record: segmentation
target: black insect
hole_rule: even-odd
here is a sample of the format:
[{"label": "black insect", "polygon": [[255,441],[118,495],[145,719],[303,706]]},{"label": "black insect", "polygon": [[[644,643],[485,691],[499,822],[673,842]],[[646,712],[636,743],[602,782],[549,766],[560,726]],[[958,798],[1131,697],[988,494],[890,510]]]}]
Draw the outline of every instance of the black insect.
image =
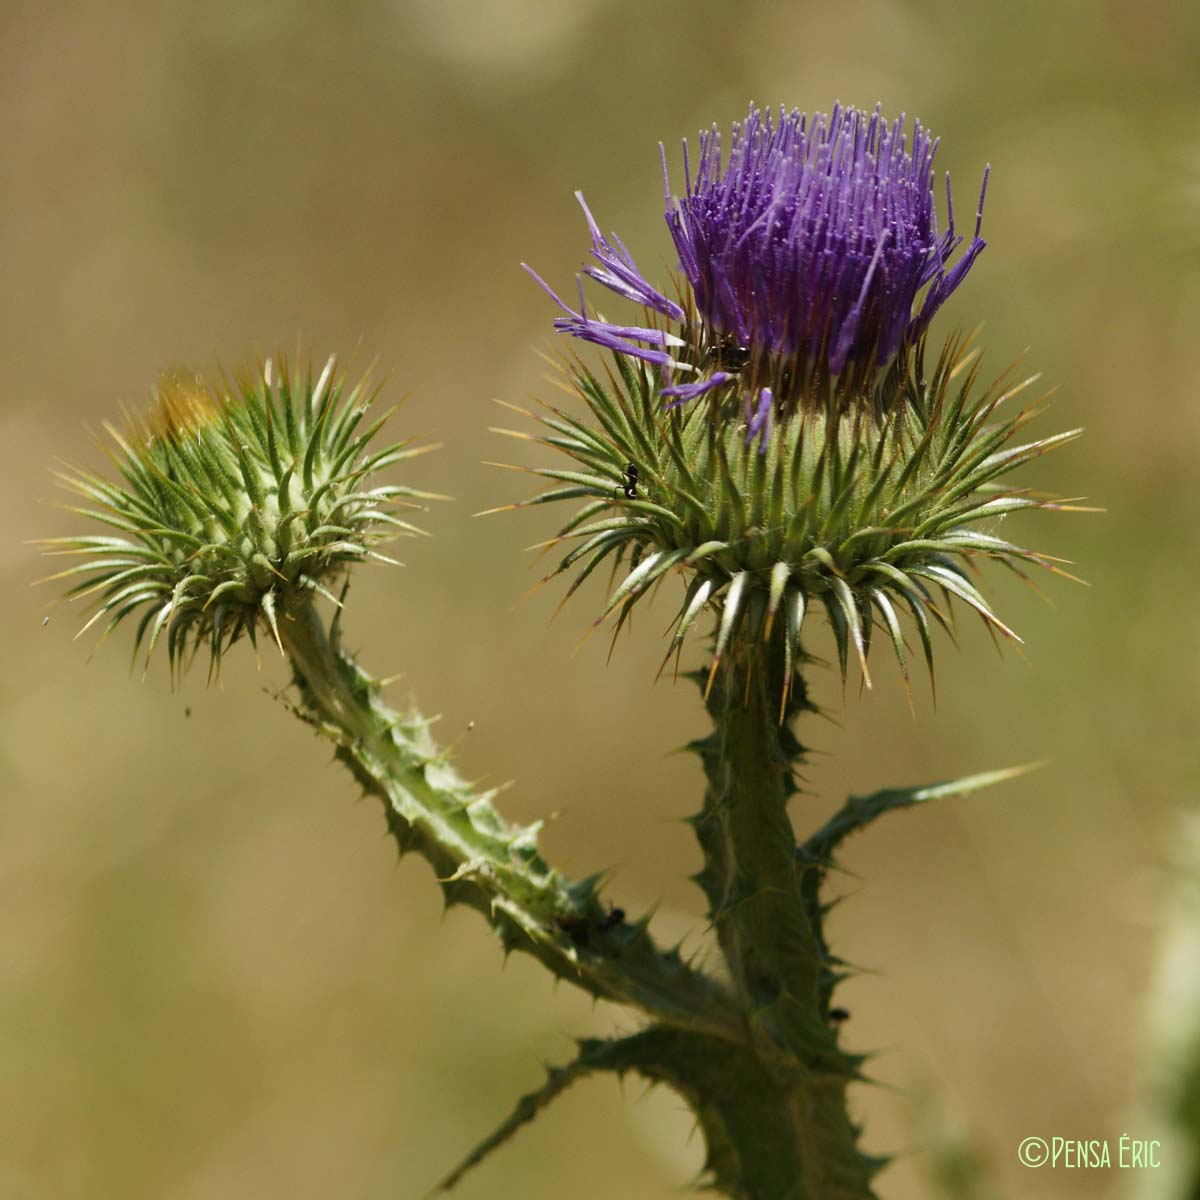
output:
[{"label": "black insect", "polygon": [[596,928],[598,932],[607,932],[615,928],[623,923],[625,919],[625,912],[622,908],[613,906]]},{"label": "black insect", "polygon": [[751,353],[749,349],[734,343],[722,343],[718,342],[709,347],[707,353],[708,366],[734,373],[739,371],[750,361]]},{"label": "black insect", "polygon": [[626,499],[638,499],[637,487],[639,480],[639,471],[636,463],[628,462],[623,475],[623,493]]},{"label": "black insect", "polygon": [[576,946],[587,946],[591,935],[607,933],[621,925],[625,919],[625,911],[618,907],[612,907],[601,919],[588,916],[559,915],[555,917],[554,923]]},{"label": "black insect", "polygon": [[828,1018],[831,1023],[838,1025],[849,1019],[850,1015],[849,1010],[839,1007],[829,1009]]}]

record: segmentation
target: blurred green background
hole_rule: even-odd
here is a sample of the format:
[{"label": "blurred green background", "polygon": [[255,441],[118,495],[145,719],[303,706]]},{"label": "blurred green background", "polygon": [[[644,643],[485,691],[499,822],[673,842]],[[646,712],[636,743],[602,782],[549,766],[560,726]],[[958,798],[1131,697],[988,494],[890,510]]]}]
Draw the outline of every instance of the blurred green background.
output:
[{"label": "blurred green background", "polygon": [[[665,595],[606,666],[603,638],[572,652],[601,597],[592,589],[547,625],[561,589],[513,605],[536,576],[524,548],[553,531],[549,512],[472,520],[471,513],[530,493],[529,481],[482,464],[535,459],[486,428],[513,421],[490,401],[550,394],[535,350],[547,343],[552,306],[517,266],[523,258],[566,288],[587,247],[576,187],[646,267],[669,262],[656,146],[742,116],[749,100],[825,109],[836,99],[917,114],[939,134],[964,215],[990,160],[985,253],[942,323],[981,321],[996,371],[1020,353],[1060,389],[1039,431],[1086,425],[1086,439],[1026,472],[1025,479],[1108,507],[1107,516],[1034,515],[1018,532],[1077,563],[1091,589],[1047,579],[1053,609],[1014,581],[993,579],[992,595],[1027,639],[1028,664],[966,626],[960,655],[944,643],[936,711],[920,689],[916,722],[880,656],[881,686],[864,698],[816,678],[832,721],[810,720],[801,735],[818,750],[794,819],[811,828],[847,793],[1046,758],[1045,770],[992,794],[891,819],[850,846],[833,933],[841,954],[869,970],[841,990],[851,1048],[880,1050],[873,1072],[889,1087],[856,1090],[870,1149],[900,1153],[879,1184],[887,1200],[930,1195],[922,1164],[931,1126],[967,1136],[1005,1198],[1117,1197],[1130,1180],[1119,1171],[1026,1171],[1015,1158],[1022,1137],[1165,1137],[1152,1116],[1136,1119],[1169,847],[1195,786],[1196,455],[1200,449],[1200,9],[1168,2],[760,4],[424,0],[395,3],[157,5],[0,6],[0,263],[4,614],[0,722],[0,1197],[64,1198],[420,1197],[582,1033],[630,1027],[632,1018],[559,988],[520,955],[508,963],[477,916],[442,910],[427,866],[396,860],[380,816],[270,693],[287,680],[278,659],[235,655],[218,690],[198,671],[172,696],[163,659],[143,682],[127,673],[128,638],[71,643],[79,618],[29,582],[48,571],[24,539],[76,530],[49,473],[55,459],[103,463],[84,429],[144,400],[164,367],[228,365],[283,344],[377,361],[392,401],[408,396],[395,428],[446,442],[405,477],[457,497],[426,517],[436,539],[401,544],[406,570],[364,569],[352,593],[348,638],[378,675],[405,671],[393,695],[437,711],[468,775],[518,783],[504,798],[510,816],[559,815],[544,835],[550,857],[576,875],[615,865],[610,895],[634,913],[656,903],[663,938],[699,928],[698,857],[681,819],[699,806],[699,763],[672,751],[705,729],[693,687],[652,681],[673,599]],[[677,1196],[702,1161],[686,1110],[672,1095],[602,1078],[582,1084],[460,1187],[470,1197]]]}]

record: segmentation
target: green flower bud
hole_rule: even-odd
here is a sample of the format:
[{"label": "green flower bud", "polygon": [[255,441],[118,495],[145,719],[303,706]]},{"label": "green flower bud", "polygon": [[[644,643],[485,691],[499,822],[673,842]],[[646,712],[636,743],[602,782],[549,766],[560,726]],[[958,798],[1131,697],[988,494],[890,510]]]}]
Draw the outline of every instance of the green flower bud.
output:
[{"label": "green flower bud", "polygon": [[71,509],[116,529],[116,536],[76,536],[45,540],[49,553],[86,559],[51,579],[82,577],[66,594],[90,601],[95,610],[81,632],[106,619],[104,637],[128,617],[139,614],[133,657],[145,645],[146,663],[164,634],[173,678],[204,643],[211,649],[211,673],[219,670],[222,653],[244,633],[254,644],[260,623],[279,642],[277,615],[300,593],[318,593],[338,602],[329,587],[351,564],[372,558],[391,562],[375,548],[391,536],[422,532],[393,513],[433,494],[375,480],[382,468],[434,448],[401,443],[378,447],[373,443],[388,414],[365,427],[363,422],[376,393],[365,378],[350,388],[331,357],[319,377],[270,362],[215,386],[199,376],[172,371],[162,378],[148,416],[129,420],[125,431],[105,426],[115,446],[109,450],[121,477],[119,484],[78,469],[59,477],[93,506]]}]

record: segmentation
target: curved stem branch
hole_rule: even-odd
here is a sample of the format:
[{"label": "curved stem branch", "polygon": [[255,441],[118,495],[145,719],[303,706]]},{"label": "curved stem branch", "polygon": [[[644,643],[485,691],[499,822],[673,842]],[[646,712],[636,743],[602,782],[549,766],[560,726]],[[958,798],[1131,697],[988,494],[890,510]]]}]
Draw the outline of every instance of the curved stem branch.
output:
[{"label": "curved stem branch", "polygon": [[557,976],[599,997],[636,1007],[659,1023],[740,1043],[745,1040],[744,1023],[728,988],[684,962],[676,951],[662,951],[650,937],[646,920],[628,922],[603,906],[594,880],[571,883],[544,861],[536,847],[537,825],[521,828],[506,824],[491,806],[493,793],[477,793],[456,773],[431,737],[429,722],[419,715],[400,716],[379,701],[379,685],[346,654],[327,630],[308,595],[294,595],[283,608],[278,623],[280,640],[293,668],[301,700],[299,713],[337,745],[337,754],[366,791],[382,800],[390,829],[402,852],[416,850],[432,865],[448,904],[465,903],[481,912],[498,932],[507,951],[518,949],[532,954]]}]

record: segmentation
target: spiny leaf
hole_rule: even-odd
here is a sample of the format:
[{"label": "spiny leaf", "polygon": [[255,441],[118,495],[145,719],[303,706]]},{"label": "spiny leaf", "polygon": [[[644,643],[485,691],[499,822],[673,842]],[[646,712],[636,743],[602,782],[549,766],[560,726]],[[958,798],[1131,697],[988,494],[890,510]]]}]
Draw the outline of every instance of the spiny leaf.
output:
[{"label": "spiny leaf", "polygon": [[1044,763],[1033,763],[976,774],[951,781],[911,788],[885,789],[864,797],[853,797],[819,830],[807,839],[796,852],[801,862],[829,862],[836,848],[849,836],[864,829],[875,820],[889,812],[940,799],[958,798],[986,788],[1018,778],[1040,768]]},{"label": "spiny leaf", "polygon": [[518,1101],[509,1117],[471,1151],[436,1187],[433,1194],[452,1190],[467,1172],[481,1162],[518,1132],[573,1083],[596,1070],[597,1054],[585,1044],[579,1055],[571,1062],[561,1067],[547,1066],[547,1079],[541,1087],[522,1096]]}]

